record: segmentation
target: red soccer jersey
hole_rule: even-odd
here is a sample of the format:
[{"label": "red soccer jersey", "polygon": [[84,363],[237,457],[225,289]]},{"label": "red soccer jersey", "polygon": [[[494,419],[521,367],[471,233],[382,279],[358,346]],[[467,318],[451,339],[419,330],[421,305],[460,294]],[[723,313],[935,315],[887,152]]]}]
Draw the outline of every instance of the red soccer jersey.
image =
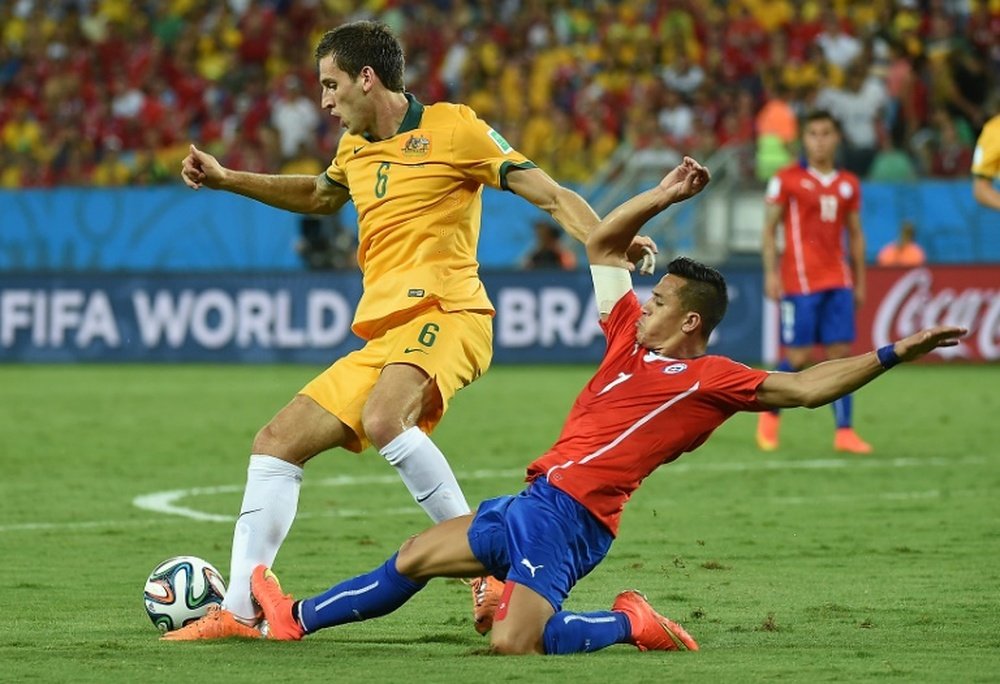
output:
[{"label": "red soccer jersey", "polygon": [[771,178],[767,188],[766,202],[784,207],[784,251],[781,261],[782,288],[785,295],[807,294],[823,290],[852,287],[852,278],[845,259],[843,239],[848,213],[860,211],[860,185],[856,175],[845,171],[835,171],[825,176],[814,170],[795,165],[783,169]]},{"label": "red soccer jersey", "polygon": [[616,535],[623,507],[639,484],[656,468],[701,445],[718,426],[739,410],[758,410],[755,392],[768,373],[746,367],[725,357],[708,355],[690,359],[666,358],[637,345],[634,327],[642,312],[634,291],[617,302],[606,321],[601,324],[607,338],[607,350],[599,369],[575,401],[558,441],[543,455],[528,466],[528,481],[547,475],[548,482],[576,499]]}]

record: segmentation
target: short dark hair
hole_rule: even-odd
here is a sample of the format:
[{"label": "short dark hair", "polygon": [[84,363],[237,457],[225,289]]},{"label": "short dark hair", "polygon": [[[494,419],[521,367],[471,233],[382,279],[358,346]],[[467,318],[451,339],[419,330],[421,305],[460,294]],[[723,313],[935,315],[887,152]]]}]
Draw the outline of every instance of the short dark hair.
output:
[{"label": "short dark hair", "polygon": [[342,25],[325,33],[317,45],[314,56],[318,61],[332,54],[338,68],[345,72],[352,80],[357,78],[363,67],[370,66],[388,90],[395,92],[403,92],[405,86],[403,80],[405,61],[401,44],[385,24],[369,21],[358,21]]},{"label": "short dark hair", "polygon": [[723,318],[728,307],[728,294],[725,280],[721,273],[713,268],[687,257],[676,257],[667,266],[667,274],[679,276],[687,281],[678,293],[681,303],[685,308],[695,311],[702,317],[702,337],[707,341],[711,333]]},{"label": "short dark hair", "polygon": [[803,121],[803,129],[809,124],[818,121],[830,121],[839,134],[842,128],[841,127],[839,121],[828,110],[822,109],[817,109],[808,112]]}]

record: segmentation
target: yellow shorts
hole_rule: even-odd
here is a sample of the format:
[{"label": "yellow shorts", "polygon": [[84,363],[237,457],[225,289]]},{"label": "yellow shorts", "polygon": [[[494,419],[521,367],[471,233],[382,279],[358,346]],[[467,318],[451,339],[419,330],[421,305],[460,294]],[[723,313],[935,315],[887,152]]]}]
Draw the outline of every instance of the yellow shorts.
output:
[{"label": "yellow shorts", "polygon": [[417,425],[428,434],[437,425],[455,393],[475,380],[488,369],[492,356],[492,316],[485,312],[475,311],[444,312],[436,306],[416,312],[405,312],[398,321],[391,321],[384,332],[367,342],[364,347],[341,358],[305,386],[300,393],[311,398],[350,428],[356,437],[342,446],[358,453],[370,445],[361,423],[362,410],[384,366],[401,362],[418,367],[435,381],[440,397],[437,407],[421,417]]}]

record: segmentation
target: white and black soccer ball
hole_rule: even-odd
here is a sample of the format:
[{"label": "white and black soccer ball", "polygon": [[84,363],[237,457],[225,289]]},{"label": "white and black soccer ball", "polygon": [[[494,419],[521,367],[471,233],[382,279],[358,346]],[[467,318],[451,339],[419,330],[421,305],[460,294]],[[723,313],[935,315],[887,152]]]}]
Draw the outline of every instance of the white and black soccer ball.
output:
[{"label": "white and black soccer ball", "polygon": [[163,633],[177,629],[205,615],[210,605],[221,603],[225,595],[226,587],[221,575],[216,568],[203,559],[192,556],[177,556],[161,562],[150,574],[145,584],[144,595],[145,608],[153,624]]}]

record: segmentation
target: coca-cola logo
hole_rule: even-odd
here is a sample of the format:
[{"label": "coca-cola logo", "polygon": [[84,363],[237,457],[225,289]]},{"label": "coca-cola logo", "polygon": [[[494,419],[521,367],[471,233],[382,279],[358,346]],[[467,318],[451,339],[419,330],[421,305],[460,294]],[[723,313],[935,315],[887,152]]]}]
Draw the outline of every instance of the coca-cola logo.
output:
[{"label": "coca-cola logo", "polygon": [[880,347],[924,329],[940,325],[954,325],[966,328],[970,331],[956,346],[938,349],[933,353],[945,358],[980,358],[986,360],[1000,359],[1000,288],[965,287],[961,289],[945,287],[935,292],[933,286],[933,273],[924,267],[910,271],[893,284],[880,303],[872,327],[872,336],[875,347]]}]

